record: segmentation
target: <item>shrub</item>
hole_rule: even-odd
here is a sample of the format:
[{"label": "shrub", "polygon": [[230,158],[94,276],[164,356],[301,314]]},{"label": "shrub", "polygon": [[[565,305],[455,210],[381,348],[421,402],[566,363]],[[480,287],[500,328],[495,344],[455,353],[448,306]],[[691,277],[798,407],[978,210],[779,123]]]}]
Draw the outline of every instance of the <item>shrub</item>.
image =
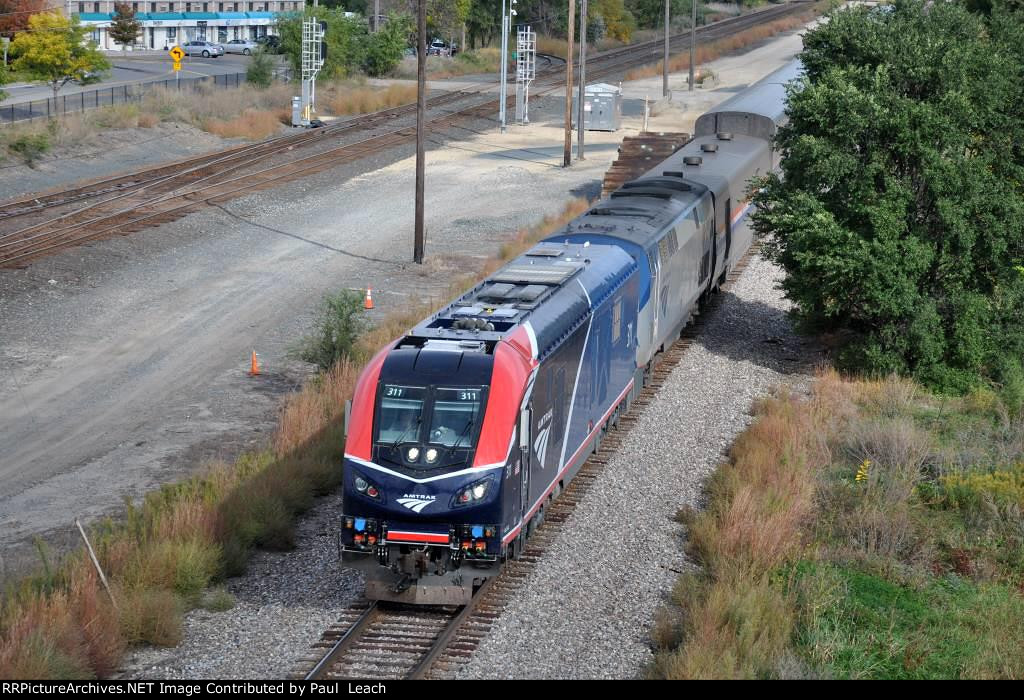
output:
[{"label": "shrub", "polygon": [[362,61],[362,66],[365,72],[372,76],[382,76],[391,72],[401,60],[410,34],[413,28],[411,18],[405,14],[397,14],[393,12],[388,14],[388,21],[375,33],[369,35],[366,42],[366,49]]},{"label": "shrub", "polygon": [[309,336],[302,340],[297,350],[298,357],[304,361],[314,364],[326,371],[337,362],[351,358],[356,341],[368,325],[363,308],[363,293],[357,290],[342,290],[332,295],[325,296],[318,309],[314,321],[314,332]]},{"label": "shrub", "polygon": [[21,135],[14,138],[8,142],[7,147],[10,151],[18,155],[27,166],[33,167],[40,157],[51,149],[51,142],[48,134],[40,132]]},{"label": "shrub", "polygon": [[168,647],[177,645],[182,639],[182,617],[183,603],[173,592],[163,589],[136,589],[127,591],[121,600],[121,628],[123,637],[128,644],[149,644]]},{"label": "shrub", "polygon": [[246,81],[258,88],[264,89],[270,87],[273,77],[273,62],[261,46],[253,53],[249,64],[246,70]]}]

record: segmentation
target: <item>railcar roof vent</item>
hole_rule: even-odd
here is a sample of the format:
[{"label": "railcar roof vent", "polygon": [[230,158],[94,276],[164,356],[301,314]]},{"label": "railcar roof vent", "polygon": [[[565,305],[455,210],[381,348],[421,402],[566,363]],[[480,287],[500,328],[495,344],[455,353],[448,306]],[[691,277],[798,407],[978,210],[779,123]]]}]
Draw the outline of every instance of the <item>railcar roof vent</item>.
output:
[{"label": "railcar roof vent", "polygon": [[733,134],[730,132],[717,132],[717,139],[724,141],[728,141],[733,139]]},{"label": "railcar roof vent", "polygon": [[687,192],[691,190],[691,186],[684,182],[680,182],[674,179],[661,177],[655,177],[639,180],[635,180],[627,182],[622,185],[621,189],[628,190],[656,188],[667,189],[682,192]]},{"label": "railcar roof vent", "polygon": [[683,159],[684,164],[688,166],[700,166],[702,163],[702,158],[699,156],[685,156]]},{"label": "railcar roof vent", "polygon": [[682,171],[663,171],[662,175],[665,177],[681,178],[685,177]]},{"label": "railcar roof vent", "polygon": [[702,143],[701,146],[701,151],[707,153],[715,153],[718,149],[718,145],[713,143]]}]

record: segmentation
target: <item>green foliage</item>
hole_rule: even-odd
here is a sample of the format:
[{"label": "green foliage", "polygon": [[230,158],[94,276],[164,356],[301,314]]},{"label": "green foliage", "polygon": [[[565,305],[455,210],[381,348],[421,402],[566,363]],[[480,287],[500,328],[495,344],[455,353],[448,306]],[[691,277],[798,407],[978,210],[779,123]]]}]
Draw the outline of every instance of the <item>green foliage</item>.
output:
[{"label": "green foliage", "polygon": [[[644,28],[656,28],[664,26],[664,0],[626,0],[625,6],[634,17],[638,26]],[[693,8],[691,0],[671,0],[670,7],[670,22],[672,26],[689,26]],[[698,2],[697,11],[697,17],[698,25],[703,24],[708,10],[706,5]]]},{"label": "green foliage", "polygon": [[109,32],[112,39],[122,45],[122,51],[128,45],[134,43],[142,30],[141,22],[137,20],[135,12],[127,2],[115,2],[114,6],[115,12]]},{"label": "green foliage", "polygon": [[327,54],[324,65],[318,75],[318,79],[325,79],[349,76],[361,67],[369,39],[369,35],[366,21],[360,17],[346,17],[342,8],[331,9],[306,7],[305,13],[290,13],[278,19],[278,29],[281,39],[281,50],[286,56],[297,75],[301,72],[302,24],[303,18],[315,15],[318,20],[326,23],[325,42],[327,46]]},{"label": "green foliage", "polygon": [[1013,506],[1024,509],[1024,463],[1018,463],[1010,468],[987,471],[971,471],[944,476],[940,480],[946,502],[953,507],[969,510],[981,510],[987,502],[997,506]]},{"label": "green foliage", "polygon": [[314,330],[312,334],[301,341],[297,354],[302,360],[315,364],[323,370],[327,370],[340,360],[353,357],[355,344],[368,325],[364,314],[362,293],[355,290],[343,290],[335,294],[326,296],[321,302],[314,320]]},{"label": "green foliage", "polygon": [[756,196],[755,229],[769,236],[769,253],[788,272],[783,287],[796,306],[796,318],[809,330],[833,333],[844,343],[838,357],[840,366],[872,372],[910,374],[933,388],[963,392],[986,378],[1018,387],[1024,344],[1024,277],[1015,269],[1024,257],[1024,58],[1021,23],[996,11],[989,26],[958,4],[898,0],[888,12],[862,8],[833,12],[829,21],[806,35],[801,56],[808,72],[802,87],[791,91],[789,124],[779,131],[783,175],[764,177]]},{"label": "green foliage", "polygon": [[263,89],[270,87],[273,79],[273,63],[271,59],[264,49],[260,47],[253,52],[251,60],[246,70],[246,80],[257,87]]},{"label": "green foliage", "polygon": [[57,12],[34,14],[29,20],[29,30],[18,34],[11,43],[10,52],[14,58],[13,69],[24,71],[33,78],[45,81],[50,85],[56,97],[61,87],[72,80],[85,80],[87,75],[109,69],[110,63],[91,41],[87,41],[88,29],[81,25],[77,15],[70,19]]},{"label": "green foliage", "polygon": [[395,68],[401,60],[408,41],[408,37],[413,28],[413,22],[410,15],[390,13],[387,21],[378,32],[369,35],[365,53],[362,63],[363,70],[370,76],[382,76],[387,74]]},{"label": "green foliage", "polygon": [[797,652],[830,677],[868,679],[931,679],[977,677],[1012,677],[1021,660],[1021,646],[1024,642],[1024,600],[1011,588],[997,584],[977,584],[954,575],[913,586],[894,582],[881,575],[850,566],[801,561],[790,573],[803,620],[795,639]]},{"label": "green foliage", "polygon": [[15,137],[7,143],[7,149],[18,155],[27,166],[33,167],[40,157],[52,148],[49,135],[45,132],[37,133],[27,133]]}]

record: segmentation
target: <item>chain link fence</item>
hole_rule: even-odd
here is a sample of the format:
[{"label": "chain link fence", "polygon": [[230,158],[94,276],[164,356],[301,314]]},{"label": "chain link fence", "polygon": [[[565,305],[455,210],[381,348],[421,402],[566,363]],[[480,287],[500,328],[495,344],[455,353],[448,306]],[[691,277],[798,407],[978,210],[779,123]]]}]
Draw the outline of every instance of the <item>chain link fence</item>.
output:
[{"label": "chain link fence", "polygon": [[[145,95],[155,89],[175,90],[192,92],[204,85],[222,88],[234,88],[246,83],[246,74],[242,72],[194,78],[172,79],[94,89],[50,98],[5,105],[0,105],[0,126],[17,122],[58,117],[71,113],[83,112],[91,109],[141,101]],[[274,72],[275,80],[289,80],[289,71],[281,69]]]}]

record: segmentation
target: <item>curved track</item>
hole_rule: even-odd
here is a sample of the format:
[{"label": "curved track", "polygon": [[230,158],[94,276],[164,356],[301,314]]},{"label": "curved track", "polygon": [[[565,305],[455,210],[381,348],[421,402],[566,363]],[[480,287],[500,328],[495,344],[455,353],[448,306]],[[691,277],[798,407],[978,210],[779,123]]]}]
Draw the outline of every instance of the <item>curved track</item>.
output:
[{"label": "curved track", "polygon": [[[285,178],[301,177],[415,141],[414,126],[394,127],[395,122],[416,113],[412,103],[312,130],[193,158],[126,175],[101,179],[72,189],[0,204],[0,267],[22,267],[37,258],[68,247],[119,234],[127,234],[176,219],[204,205],[221,202],[260,189],[270,188]],[[492,117],[499,102],[488,94],[490,82],[475,90],[448,93],[428,99],[428,108],[436,114],[428,120],[427,130],[438,132],[467,119]],[[660,60],[664,43],[657,39],[604,52],[588,59],[588,77],[593,80],[607,79],[622,72]],[[807,2],[775,6],[698,28],[698,36],[705,41],[718,39],[768,21],[807,9]],[[557,63],[538,75],[533,92],[535,96],[552,93],[564,85],[563,73]],[[688,33],[670,39],[674,52],[689,46]],[[351,135],[377,130],[376,134],[352,142]]]}]

